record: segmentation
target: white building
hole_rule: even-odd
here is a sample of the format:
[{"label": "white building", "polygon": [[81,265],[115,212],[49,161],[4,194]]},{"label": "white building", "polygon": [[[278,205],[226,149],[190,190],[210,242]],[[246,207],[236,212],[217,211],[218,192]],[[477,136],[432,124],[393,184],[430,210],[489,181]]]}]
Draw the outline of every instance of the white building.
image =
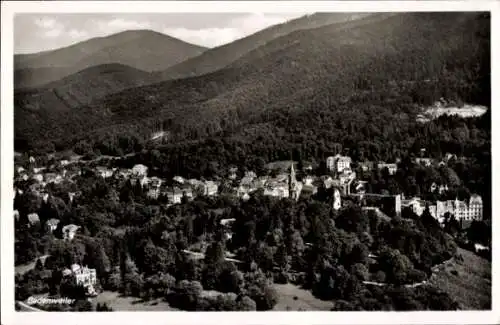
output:
[{"label": "white building", "polygon": [[350,169],[351,159],[350,157],[346,156],[342,156],[338,154],[335,156],[331,156],[327,158],[327,168],[331,171],[335,170],[340,173],[341,172],[345,169]]},{"label": "white building", "polygon": [[95,269],[91,269],[87,267],[82,267],[76,264],[71,265],[71,269],[67,269],[67,268],[62,271],[63,277],[67,277],[71,276],[77,286],[83,286],[87,291],[86,293],[89,295],[96,295],[95,289],[94,287],[97,282],[97,277]]},{"label": "white building", "polygon": [[47,220],[46,225],[47,231],[52,232],[56,230],[60,221],[60,220],[54,218]]},{"label": "white building", "polygon": [[425,201],[424,201],[419,198],[411,198],[413,199],[406,200],[402,200],[401,203],[401,207],[409,207],[417,216],[421,216],[425,210],[426,206],[426,205]]},{"label": "white building", "polygon": [[397,164],[393,163],[379,163],[378,162],[377,167],[379,170],[384,170],[382,169],[387,168],[389,173],[389,175],[394,175],[397,171]]},{"label": "white building", "polygon": [[31,213],[27,215],[29,223],[29,226],[32,226],[40,222],[40,219],[37,213]]},{"label": "white building", "polygon": [[205,195],[210,196],[212,196],[217,195],[218,191],[218,186],[215,182],[211,181],[206,181],[204,185],[205,185]]},{"label": "white building", "polygon": [[333,209],[335,210],[339,210],[341,207],[341,198],[339,189],[335,188],[334,191]]},{"label": "white building", "polygon": [[63,238],[66,240],[72,240],[74,237],[76,233],[76,232],[80,227],[73,224],[68,224],[70,225],[67,225],[62,228]]},{"label": "white building", "polygon": [[472,195],[469,200],[469,204],[464,201],[455,200],[441,201],[437,201],[436,204],[430,207],[430,211],[434,218],[436,218],[440,223],[444,222],[444,216],[447,212],[452,215],[459,221],[471,221],[476,220],[478,221],[483,219],[483,204],[481,196],[477,195]]},{"label": "white building", "polygon": [[147,166],[140,164],[136,164],[132,169],[132,174],[137,177],[146,177],[148,172],[148,167],[145,167]]}]

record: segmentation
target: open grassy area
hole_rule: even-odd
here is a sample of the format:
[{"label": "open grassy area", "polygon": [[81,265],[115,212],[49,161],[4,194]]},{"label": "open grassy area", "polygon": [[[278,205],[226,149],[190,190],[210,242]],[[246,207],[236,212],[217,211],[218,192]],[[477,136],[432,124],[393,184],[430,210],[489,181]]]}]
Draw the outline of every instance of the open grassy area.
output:
[{"label": "open grassy area", "polygon": [[95,306],[98,303],[105,303],[115,311],[179,311],[179,309],[173,308],[169,306],[169,304],[161,299],[152,300],[147,302],[143,302],[142,299],[131,297],[122,297],[119,293],[115,292],[108,291],[104,291],[92,300],[92,302]]},{"label": "open grassy area", "polygon": [[273,309],[273,311],[330,311],[334,304],[330,301],[323,301],[313,296],[311,292],[292,284],[274,284],[274,286],[278,292],[279,300],[277,304]]},{"label": "open grassy area", "polygon": [[471,252],[459,248],[457,253],[463,257],[463,262],[455,258],[439,268],[439,271],[431,277],[430,282],[434,285],[445,291],[460,304],[460,308],[464,310],[478,310],[491,309],[491,263],[487,260],[478,256]]}]

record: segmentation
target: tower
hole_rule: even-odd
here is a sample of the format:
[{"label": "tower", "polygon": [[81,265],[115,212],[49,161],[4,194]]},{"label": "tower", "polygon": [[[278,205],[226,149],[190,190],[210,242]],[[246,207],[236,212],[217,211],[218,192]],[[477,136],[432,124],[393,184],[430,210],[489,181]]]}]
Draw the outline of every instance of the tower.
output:
[{"label": "tower", "polygon": [[399,194],[395,196],[395,210],[396,216],[400,217],[401,215],[401,195]]},{"label": "tower", "polygon": [[290,196],[292,199],[296,199],[297,197],[297,185],[296,176],[293,164],[293,161],[292,161],[290,170],[289,181],[289,190]]},{"label": "tower", "polygon": [[341,198],[339,190],[336,187],[334,190],[333,198],[334,196],[333,203],[333,209],[335,210],[339,210],[341,207]]}]

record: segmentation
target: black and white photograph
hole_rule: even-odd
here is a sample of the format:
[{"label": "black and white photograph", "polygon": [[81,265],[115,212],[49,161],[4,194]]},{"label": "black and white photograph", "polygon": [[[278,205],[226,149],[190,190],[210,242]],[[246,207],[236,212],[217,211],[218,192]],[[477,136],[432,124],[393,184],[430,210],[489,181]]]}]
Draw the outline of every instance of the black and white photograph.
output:
[{"label": "black and white photograph", "polygon": [[[121,312],[174,312],[156,316],[164,319],[189,312],[357,312],[369,319],[372,311],[386,312],[388,320],[399,312],[494,312],[493,286],[493,217],[494,213],[492,127],[492,70],[493,4],[486,2],[476,10],[453,10],[435,0],[433,9],[369,10],[360,6],[345,11],[275,1],[269,11],[257,1],[231,11],[214,9],[233,4],[213,3],[193,11],[178,12],[175,1],[137,11],[123,10],[127,3],[107,1],[109,9],[95,12],[72,10],[57,11],[57,2],[32,2],[33,10],[15,11],[9,32],[2,24],[2,47],[12,40],[7,70],[2,49],[2,238],[2,291],[8,285],[13,297],[1,303],[16,315],[4,324],[22,324],[22,316],[71,314],[76,323],[81,312],[112,315]],[[315,322],[311,316],[299,316],[303,321]]]}]

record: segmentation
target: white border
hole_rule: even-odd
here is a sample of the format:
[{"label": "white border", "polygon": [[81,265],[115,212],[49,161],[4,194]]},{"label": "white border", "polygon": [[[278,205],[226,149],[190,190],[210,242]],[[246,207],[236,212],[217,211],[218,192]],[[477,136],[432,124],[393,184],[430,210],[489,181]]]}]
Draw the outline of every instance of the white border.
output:
[{"label": "white border", "polygon": [[[500,323],[500,295],[498,283],[500,271],[498,237],[493,235],[492,303],[493,311],[471,312],[318,312],[215,313],[189,312],[123,312],[101,313],[36,313],[30,312],[18,313],[14,312],[14,277],[12,200],[13,168],[13,19],[14,13],[74,13],[79,12],[94,13],[98,12],[117,13],[161,12],[299,12],[338,11],[343,12],[412,11],[491,11],[492,23],[491,31],[492,39],[492,90],[500,89],[498,69],[499,64],[494,58],[500,58],[498,43],[500,39],[499,2],[493,1],[464,2],[460,1],[313,1],[218,1],[198,1],[194,2],[176,1],[163,2],[155,1],[10,1],[1,3],[1,106],[1,202],[1,305],[2,325],[17,324],[107,324],[171,323],[176,324],[252,324],[272,323],[295,324],[401,324],[405,323],[420,324],[477,324],[481,323],[492,324]],[[492,127],[492,187],[493,198],[496,196],[499,179],[500,160],[497,158],[499,142],[494,140],[499,136],[497,128]],[[499,100],[498,92],[492,91],[492,106],[498,106]],[[493,218],[498,215],[499,205],[493,200]],[[492,121],[500,121],[496,109],[492,109]],[[493,222],[493,234],[500,234],[498,222]]]}]

